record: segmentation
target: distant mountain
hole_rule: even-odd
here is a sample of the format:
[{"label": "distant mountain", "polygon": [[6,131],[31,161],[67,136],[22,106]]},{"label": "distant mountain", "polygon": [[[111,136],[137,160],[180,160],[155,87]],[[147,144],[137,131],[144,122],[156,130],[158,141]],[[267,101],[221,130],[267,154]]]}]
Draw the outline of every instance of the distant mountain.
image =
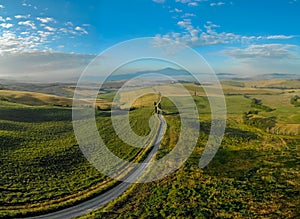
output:
[{"label": "distant mountain", "polygon": [[144,75],[151,74],[160,74],[168,76],[176,77],[177,76],[190,76],[190,73],[187,71],[178,69],[170,68],[166,68],[159,70],[145,71],[141,71],[133,73],[124,74],[112,75],[107,79],[116,81],[121,80],[125,80],[137,77]]},{"label": "distant mountain", "polygon": [[255,77],[261,80],[264,79],[262,80],[275,79],[300,79],[300,75],[294,74],[278,73],[273,73],[269,74],[265,74]]},{"label": "distant mountain", "polygon": [[218,73],[216,74],[219,79],[223,79],[225,78],[228,79],[226,78],[232,79],[230,78],[234,78],[238,75],[231,73]]},{"label": "distant mountain", "polygon": [[295,74],[277,73],[265,74],[252,76],[244,77],[239,77],[241,76],[237,74],[227,73],[217,73],[218,78],[222,80],[223,79],[227,79],[243,81],[252,80],[263,80],[280,79],[285,79],[289,80],[294,79],[300,79],[300,75]]}]

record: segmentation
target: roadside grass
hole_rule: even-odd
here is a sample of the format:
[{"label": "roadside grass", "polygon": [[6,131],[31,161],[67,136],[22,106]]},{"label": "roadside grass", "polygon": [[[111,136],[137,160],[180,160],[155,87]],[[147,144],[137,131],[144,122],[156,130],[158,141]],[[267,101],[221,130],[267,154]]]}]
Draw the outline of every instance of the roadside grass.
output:
[{"label": "roadside grass", "polygon": [[[72,121],[72,112],[71,108],[46,106],[30,106],[12,102],[2,101],[0,105],[0,139],[1,157],[0,161],[1,169],[0,217],[12,217],[28,215],[33,215],[37,212],[45,212],[73,205],[78,202],[88,199],[106,190],[117,182],[106,177],[94,168],[84,157],[80,150],[73,132]],[[108,111],[96,110],[96,117],[99,133],[106,141],[108,148],[114,153],[121,158],[137,162],[144,158],[147,150],[133,147],[127,145],[120,140],[113,130]],[[150,133],[149,124],[140,121],[148,121],[153,114],[153,106],[134,110],[130,112],[130,120],[132,128],[140,135],[146,135]]]},{"label": "roadside grass", "polygon": [[[228,123],[223,142],[217,154],[211,163],[203,169],[198,169],[198,163],[206,143],[210,127],[209,115],[201,124],[200,137],[194,152],[182,168],[164,179],[151,183],[134,185],[120,198],[96,211],[91,212],[81,218],[218,218],[297,218],[300,214],[299,208],[300,202],[300,159],[300,139],[299,135],[293,136],[269,133],[262,129],[255,126],[245,124],[243,118],[244,113],[255,110],[251,106],[251,100],[243,95],[225,96],[228,107]],[[180,127],[180,115],[177,114],[177,110],[169,99],[163,97],[162,106],[168,126],[166,135],[163,139],[157,158],[161,158],[173,148],[178,138]],[[207,100],[202,97],[193,97],[203,99],[197,103],[199,109],[209,109]],[[262,110],[258,113],[267,116],[272,112],[264,112]],[[270,95],[274,101],[279,97]],[[290,111],[291,114],[296,114],[296,111]],[[263,104],[271,105],[263,100]],[[281,104],[275,103],[274,107]],[[261,91],[255,94],[260,95]],[[199,113],[199,117],[204,116]]]},{"label": "roadside grass", "polygon": [[[131,186],[131,190],[112,205],[108,205],[81,218],[158,218],[162,217],[185,218],[282,218],[293,218],[299,216],[299,204],[300,180],[299,157],[300,153],[299,144],[300,138],[276,136],[270,134],[257,132],[257,129],[247,126],[248,130],[233,128],[227,128],[224,141],[214,160],[205,169],[198,169],[198,163],[206,141],[200,140],[193,154],[181,169],[167,177],[156,182]],[[169,119],[169,123],[176,126],[177,123]],[[202,137],[207,135],[203,132]],[[229,124],[235,126],[239,124]]]},{"label": "roadside grass", "polygon": [[[200,136],[196,148],[184,166],[169,176],[157,182],[133,185],[125,194],[113,202],[80,218],[276,218],[297,218],[300,214],[300,146],[300,135],[290,135],[286,132],[273,133],[254,125],[246,124],[244,119],[245,113],[258,111],[258,115],[254,114],[253,118],[265,118],[276,117],[275,127],[282,125],[286,129],[293,130],[297,127],[288,125],[299,125],[299,109],[287,104],[290,96],[295,94],[276,89],[243,88],[226,85],[226,99],[228,114],[228,123],[223,142],[217,154],[211,163],[203,169],[198,169],[198,163],[206,143],[210,129],[210,109],[208,100],[202,93],[198,85],[186,85],[195,100],[201,122]],[[81,154],[72,132],[70,108],[28,106],[1,100],[0,108],[1,180],[0,217],[5,218],[32,213],[32,207],[36,205],[36,211],[44,212],[82,201],[104,191],[117,182],[110,181],[106,184],[106,178],[92,167]],[[111,151],[127,160],[142,159],[144,151],[129,146],[117,139],[112,129],[108,111],[96,110],[98,128],[101,136],[105,138]],[[177,141],[180,129],[180,117],[174,104],[164,97],[161,104],[167,124],[167,130],[156,158],[161,158],[173,148]],[[148,121],[153,112],[153,101],[157,96],[146,96],[145,101],[137,100],[137,107],[130,112],[130,119],[133,130],[138,134],[144,136],[150,133]],[[243,95],[259,99],[265,105],[275,109],[271,112],[253,108],[250,100]],[[179,94],[178,98],[185,98]]]}]

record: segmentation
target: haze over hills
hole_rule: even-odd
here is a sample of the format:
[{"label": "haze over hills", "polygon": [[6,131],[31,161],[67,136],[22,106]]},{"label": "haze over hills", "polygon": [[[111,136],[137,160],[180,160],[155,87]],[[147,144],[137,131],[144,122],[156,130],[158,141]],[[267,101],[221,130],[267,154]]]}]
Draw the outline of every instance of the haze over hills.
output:
[{"label": "haze over hills", "polygon": [[[187,71],[183,69],[177,69],[169,67],[165,68],[156,70],[151,70],[139,71],[130,73],[114,74],[110,76],[109,76],[108,80],[118,81],[119,80],[126,80],[144,75],[151,74],[160,74],[171,77],[177,80],[193,80],[193,77],[190,72]],[[278,73],[274,73],[258,75],[252,76],[250,77],[232,73],[216,73],[217,77],[220,79],[226,79],[247,80],[258,80],[279,79],[300,79],[300,75],[294,74]],[[102,78],[99,76],[91,76],[90,79],[93,80],[98,80]],[[210,73],[199,72],[199,74],[203,75],[203,78]]]},{"label": "haze over hills", "polygon": [[[170,67],[156,70],[134,71],[127,73],[114,73],[106,79],[103,75],[95,75],[85,76],[85,80],[90,83],[97,82],[105,80],[106,81],[126,81],[132,79],[136,77],[140,77],[144,75],[156,74],[160,74],[170,78],[171,79],[177,80],[190,81],[190,82],[195,81],[191,73],[183,69],[177,69]],[[241,81],[248,80],[261,80],[284,79],[291,80],[296,79],[300,79],[300,74],[273,73],[268,74],[264,74],[252,76],[242,76],[238,74],[228,73],[216,73],[216,76],[221,80],[243,80]],[[32,83],[29,81],[18,81],[18,79],[13,80],[1,79],[0,77],[0,88],[5,88],[9,85],[10,89],[14,89],[18,90],[18,87],[21,86],[23,90],[28,90],[22,86],[25,84],[31,84],[35,85],[28,91],[36,91],[36,87],[40,90],[41,86],[49,87],[50,83],[54,87],[60,86],[60,84],[64,84],[75,85],[77,80],[77,79],[73,78],[72,80],[66,80],[65,82],[49,83],[44,82],[36,83]],[[200,73],[202,78],[203,75],[203,80],[205,80],[205,77],[210,74],[204,73]]]},{"label": "haze over hills", "polygon": [[257,78],[258,80],[275,79],[300,79],[300,75],[294,74],[278,73],[273,73],[269,74],[265,74],[254,77]]}]

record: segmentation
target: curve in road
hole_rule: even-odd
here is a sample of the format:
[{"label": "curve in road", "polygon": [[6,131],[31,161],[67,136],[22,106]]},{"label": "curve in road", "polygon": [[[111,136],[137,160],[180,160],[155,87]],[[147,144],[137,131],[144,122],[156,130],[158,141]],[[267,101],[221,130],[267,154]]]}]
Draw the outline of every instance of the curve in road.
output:
[{"label": "curve in road", "polygon": [[132,171],[125,178],[127,182],[123,182],[114,187],[110,190],[92,199],[86,201],[77,205],[61,210],[43,215],[39,216],[29,217],[26,218],[33,219],[69,219],[81,216],[89,212],[97,209],[112,201],[123,194],[132,184],[127,181],[135,182],[144,172],[150,164],[150,162],[154,157],[158,149],[163,136],[165,132],[166,122],[161,114],[157,114],[160,121],[160,124],[156,138],[153,148],[147,157],[139,167]]}]

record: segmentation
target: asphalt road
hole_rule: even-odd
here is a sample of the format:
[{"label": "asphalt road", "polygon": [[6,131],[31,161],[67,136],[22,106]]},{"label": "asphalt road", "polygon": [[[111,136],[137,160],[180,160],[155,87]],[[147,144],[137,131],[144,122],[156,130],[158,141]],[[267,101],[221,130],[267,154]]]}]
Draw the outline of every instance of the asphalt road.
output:
[{"label": "asphalt road", "polygon": [[[26,218],[39,219],[69,219],[77,217],[84,215],[89,212],[95,210],[108,203],[112,201],[121,195],[130,187],[132,183],[122,182],[108,191],[92,199],[88,200],[84,202],[68,208],[40,216],[28,217]],[[152,150],[147,157],[143,162],[149,164],[144,164],[133,170],[126,176],[124,181],[129,181],[134,182],[142,175],[149,165],[150,162],[154,157],[158,149],[163,136],[165,131],[166,123],[161,114],[157,114],[160,121],[160,126],[156,138],[155,143]]]}]

